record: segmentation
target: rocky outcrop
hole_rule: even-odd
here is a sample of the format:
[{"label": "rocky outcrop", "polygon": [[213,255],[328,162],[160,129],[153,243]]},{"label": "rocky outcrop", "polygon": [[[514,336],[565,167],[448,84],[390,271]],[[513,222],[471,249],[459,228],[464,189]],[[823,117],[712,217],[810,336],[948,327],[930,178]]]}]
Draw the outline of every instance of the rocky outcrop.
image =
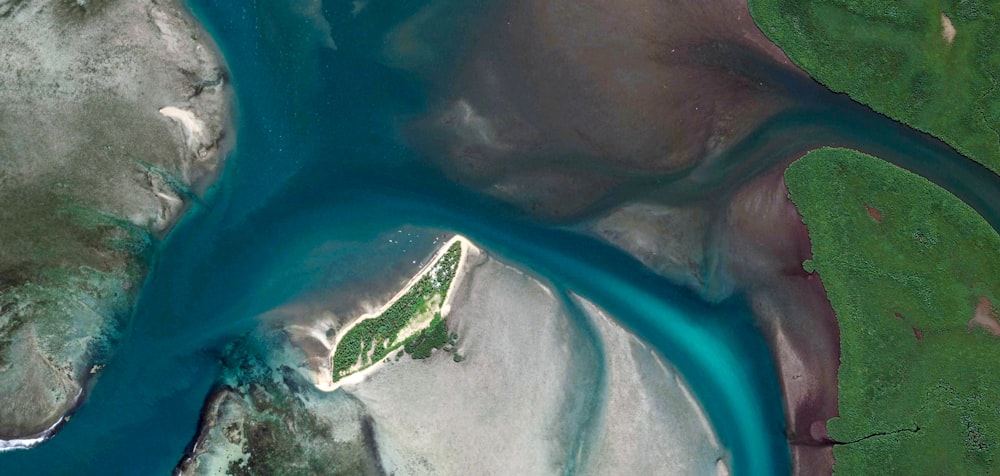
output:
[{"label": "rocky outcrop", "polygon": [[30,440],[61,420],[84,393],[86,381],[99,373],[100,364],[111,352],[145,272],[150,244],[176,222],[191,197],[213,179],[220,163],[228,118],[229,96],[225,70],[208,35],[173,0],[0,0],[0,224],[0,378],[0,390],[7,403],[0,410],[0,440]]}]

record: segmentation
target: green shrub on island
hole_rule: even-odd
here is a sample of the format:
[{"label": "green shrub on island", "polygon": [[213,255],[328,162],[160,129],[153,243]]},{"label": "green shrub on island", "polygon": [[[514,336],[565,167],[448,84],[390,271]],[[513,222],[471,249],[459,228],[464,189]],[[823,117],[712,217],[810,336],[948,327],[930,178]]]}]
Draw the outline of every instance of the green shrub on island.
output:
[{"label": "green shrub on island", "polygon": [[833,91],[842,92],[882,113],[940,138],[964,154],[1000,174],[1000,91],[997,87],[1000,58],[1000,3],[992,0],[954,0],[939,2],[890,2],[871,0],[749,0],[750,11],[759,28],[785,52],[791,60]]},{"label": "green shrub on island", "polygon": [[1000,338],[989,331],[997,316],[994,304],[1000,303],[1000,237],[981,216],[956,197],[919,176],[859,152],[842,149],[820,149],[792,164],[784,174],[790,195],[808,228],[814,256],[807,265],[819,274],[837,317],[841,341],[841,359],[838,375],[838,404],[840,417],[828,421],[829,435],[840,444],[834,445],[835,471],[839,474],[989,474],[1000,462],[1000,405]]},{"label": "green shrub on island", "polygon": [[[382,360],[394,350],[405,344],[397,341],[399,332],[410,324],[414,318],[432,311],[431,306],[440,306],[444,301],[456,273],[461,256],[461,243],[456,241],[434,265],[433,269],[418,280],[410,290],[393,303],[379,316],[363,320],[350,329],[338,343],[333,356],[333,377],[335,381],[349,374]],[[443,321],[437,313],[430,328],[443,326]],[[444,335],[447,340],[447,329],[443,328]],[[417,335],[423,335],[428,329]]]},{"label": "green shrub on island", "polygon": [[437,314],[429,327],[407,340],[404,346],[404,350],[414,359],[425,359],[431,356],[434,349],[441,349],[448,343],[448,332],[446,319],[441,318],[440,314]]}]

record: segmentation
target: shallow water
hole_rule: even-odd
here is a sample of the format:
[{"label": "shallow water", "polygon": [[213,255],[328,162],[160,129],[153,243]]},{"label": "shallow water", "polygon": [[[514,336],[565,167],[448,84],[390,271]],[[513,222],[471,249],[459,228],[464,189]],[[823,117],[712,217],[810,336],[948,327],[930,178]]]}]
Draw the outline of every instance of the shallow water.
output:
[{"label": "shallow water", "polygon": [[[156,263],[136,304],[133,324],[120,349],[100,375],[88,399],[56,438],[31,450],[0,454],[0,474],[163,474],[172,470],[195,434],[201,405],[220,372],[220,356],[224,346],[258,327],[257,316],[310,293],[371,279],[394,265],[404,253],[427,253],[430,235],[417,238],[411,248],[388,254],[372,240],[410,225],[462,233],[502,259],[536,273],[560,289],[579,294],[608,311],[677,366],[704,407],[723,445],[730,449],[735,474],[783,474],[790,470],[781,397],[770,354],[745,305],[735,300],[710,306],[651,272],[623,252],[580,234],[530,219],[515,209],[453,185],[403,145],[396,132],[397,118],[420,113],[426,106],[425,85],[368,58],[327,48],[317,19],[290,10],[288,1],[203,0],[191,5],[224,50],[238,99],[238,145],[204,207],[192,209],[159,248]],[[805,142],[854,144],[929,175],[983,211],[994,225],[998,224],[993,176],[920,134],[899,127],[865,109],[823,98],[812,101],[816,106],[774,120],[729,155],[733,164],[774,140],[802,135],[795,131],[820,131]],[[416,7],[387,8],[383,25],[390,25]]]}]

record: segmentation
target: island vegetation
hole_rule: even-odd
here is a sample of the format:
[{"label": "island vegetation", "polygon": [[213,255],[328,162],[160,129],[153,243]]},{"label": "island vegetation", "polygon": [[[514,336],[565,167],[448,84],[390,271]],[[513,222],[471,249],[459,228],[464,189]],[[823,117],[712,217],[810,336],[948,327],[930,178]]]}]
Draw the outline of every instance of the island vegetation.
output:
[{"label": "island vegetation", "polygon": [[[428,358],[435,349],[442,349],[448,344],[454,345],[455,338],[449,338],[446,320],[440,314],[459,266],[462,252],[462,241],[456,240],[428,271],[415,282],[410,289],[400,296],[376,317],[364,318],[353,324],[337,343],[333,355],[333,380],[336,381],[379,362],[399,347],[416,359]],[[404,329],[420,324],[421,319],[429,321],[426,329],[408,336],[399,336]]]},{"label": "island vegetation", "polygon": [[1000,91],[997,87],[1000,60],[1000,3],[990,0],[962,0],[907,2],[889,2],[873,0],[749,0],[750,11],[759,28],[784,51],[792,61],[833,91],[842,92],[884,114],[940,138],[964,154],[1000,174]]},{"label": "island vegetation", "polygon": [[406,340],[404,347],[405,352],[410,355],[413,359],[425,359],[431,356],[435,349],[450,349],[447,344],[453,344],[448,335],[447,321],[441,317],[440,313],[437,313],[429,327],[416,335]]},{"label": "island vegetation", "polygon": [[988,474],[1000,461],[1000,364],[995,358],[1000,350],[1000,328],[995,305],[1000,297],[1000,237],[981,216],[957,198],[923,178],[872,157],[852,150],[827,148],[812,152],[789,167],[785,176],[790,195],[808,227],[814,257],[803,265],[807,272],[818,272],[837,317],[841,336],[841,359],[838,375],[838,417],[828,421],[828,432],[834,443],[835,471],[840,474]]}]

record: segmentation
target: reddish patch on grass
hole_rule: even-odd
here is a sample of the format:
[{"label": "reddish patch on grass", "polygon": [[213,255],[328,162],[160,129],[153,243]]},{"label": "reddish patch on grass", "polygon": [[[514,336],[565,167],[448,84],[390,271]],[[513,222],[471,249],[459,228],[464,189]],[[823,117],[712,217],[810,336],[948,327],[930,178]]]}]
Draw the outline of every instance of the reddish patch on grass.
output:
[{"label": "reddish patch on grass", "polygon": [[918,341],[923,339],[922,338],[923,334],[921,330],[920,329],[913,327],[912,330],[915,337]]},{"label": "reddish patch on grass", "polygon": [[894,317],[901,320],[904,319],[904,315],[898,312],[895,312],[894,315]]},{"label": "reddish patch on grass", "polygon": [[995,336],[1000,336],[1000,323],[995,316],[996,312],[990,300],[985,296],[981,296],[975,309],[974,316],[968,321],[967,330],[971,330],[974,327],[979,327],[984,329],[988,332]]},{"label": "reddish patch on grass", "polygon": [[873,219],[878,223],[882,223],[882,215],[881,211],[873,207],[871,207],[866,204],[865,207],[868,214]]}]

